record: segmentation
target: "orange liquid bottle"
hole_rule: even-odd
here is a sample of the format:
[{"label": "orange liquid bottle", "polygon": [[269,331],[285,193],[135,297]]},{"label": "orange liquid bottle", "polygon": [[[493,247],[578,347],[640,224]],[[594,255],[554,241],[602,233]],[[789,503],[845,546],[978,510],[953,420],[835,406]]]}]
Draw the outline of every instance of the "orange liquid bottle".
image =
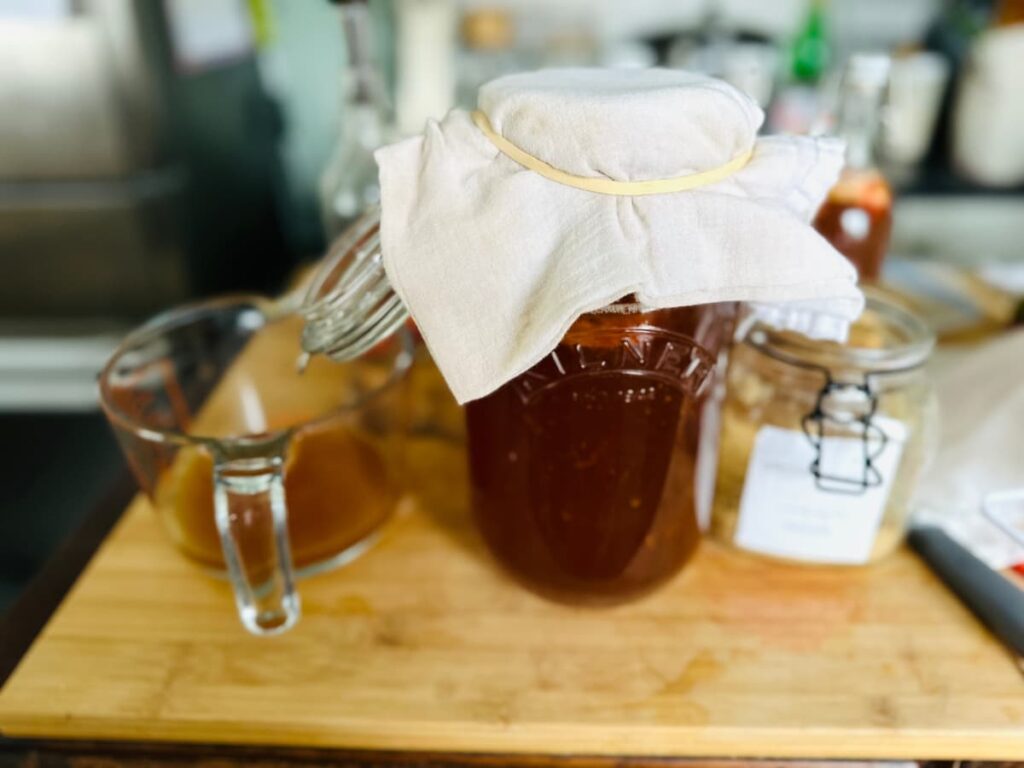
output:
[{"label": "orange liquid bottle", "polygon": [[892,224],[892,190],[876,164],[873,149],[880,121],[883,97],[888,78],[890,61],[887,56],[875,54],[858,54],[851,57],[844,76],[839,113],[838,136],[846,141],[846,168],[816,216],[814,227],[856,266],[862,281],[871,282],[879,279],[888,247]]},{"label": "orange liquid bottle", "polygon": [[887,253],[892,225],[892,193],[889,185],[878,169],[846,169],[817,214],[814,227],[856,266],[862,281],[872,282],[879,279],[884,258]]}]

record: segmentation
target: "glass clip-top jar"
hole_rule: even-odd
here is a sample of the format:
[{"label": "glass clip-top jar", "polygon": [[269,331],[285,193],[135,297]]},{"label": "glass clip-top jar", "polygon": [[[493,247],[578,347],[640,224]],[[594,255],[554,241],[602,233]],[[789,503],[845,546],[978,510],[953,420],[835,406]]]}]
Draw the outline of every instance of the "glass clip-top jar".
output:
[{"label": "glass clip-top jar", "polygon": [[867,307],[846,344],[815,341],[755,324],[732,350],[726,381],[712,526],[713,536],[739,548],[769,556],[812,563],[861,564],[883,557],[903,540],[915,483],[934,449],[936,404],[924,367],[935,341],[932,332],[914,315],[876,291],[867,290]]}]

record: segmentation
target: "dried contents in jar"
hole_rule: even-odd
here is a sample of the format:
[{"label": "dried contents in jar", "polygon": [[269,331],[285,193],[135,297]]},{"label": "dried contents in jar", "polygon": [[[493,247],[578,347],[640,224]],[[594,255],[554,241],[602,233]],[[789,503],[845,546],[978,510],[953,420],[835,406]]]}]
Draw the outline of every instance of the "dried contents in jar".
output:
[{"label": "dried contents in jar", "polygon": [[712,522],[715,538],[759,554],[806,562],[859,565],[889,554],[903,539],[914,485],[933,446],[934,401],[922,366],[932,346],[932,335],[916,317],[872,292],[865,315],[853,326],[847,345],[806,340],[788,332],[773,332],[757,325],[732,351],[727,375]]},{"label": "dried contents in jar", "polygon": [[695,478],[701,397],[731,323],[732,305],[712,305],[633,314],[609,313],[584,315],[575,323],[555,350],[538,364],[497,391],[466,406],[474,512],[488,545],[515,576],[543,594],[574,601],[610,602],[644,592],[673,575],[695,550],[699,536],[695,513]]}]

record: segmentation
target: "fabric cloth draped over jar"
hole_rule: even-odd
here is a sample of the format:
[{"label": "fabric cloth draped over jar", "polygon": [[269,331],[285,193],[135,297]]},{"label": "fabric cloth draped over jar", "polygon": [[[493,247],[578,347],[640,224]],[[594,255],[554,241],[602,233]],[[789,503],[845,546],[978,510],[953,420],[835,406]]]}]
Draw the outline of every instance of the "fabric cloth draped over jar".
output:
[{"label": "fabric cloth draped over jar", "polygon": [[[724,82],[684,71],[564,69],[511,75],[486,84],[479,93],[477,117],[456,109],[417,136],[378,150],[382,199],[381,242],[387,276],[409,310],[456,398],[463,403],[486,395],[547,356],[578,317],[632,295],[644,310],[737,300],[750,303],[759,318],[777,327],[840,341],[864,306],[853,267],[808,225],[842,166],[843,146],[836,140],[785,136],[757,137],[764,115],[753,101]],[[640,194],[620,193],[614,183],[604,192],[578,188],[571,177],[629,182],[676,179],[702,173],[702,184],[680,191]],[[562,182],[526,167],[499,147],[506,143],[570,179]],[[492,140],[478,124],[488,127],[502,140]]]}]

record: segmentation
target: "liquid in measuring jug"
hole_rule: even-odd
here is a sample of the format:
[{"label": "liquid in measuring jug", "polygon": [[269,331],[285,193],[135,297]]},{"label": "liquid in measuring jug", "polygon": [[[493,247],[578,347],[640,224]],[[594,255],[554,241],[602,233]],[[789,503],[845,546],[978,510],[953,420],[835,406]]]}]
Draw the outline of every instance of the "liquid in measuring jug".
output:
[{"label": "liquid in measuring jug", "polygon": [[[325,563],[367,539],[389,519],[400,498],[401,434],[390,427],[388,420],[399,419],[404,400],[393,396],[372,398],[362,410],[347,407],[383,385],[390,372],[385,358],[368,357],[345,366],[301,354],[298,341],[303,322],[296,316],[271,322],[252,333],[200,405],[194,416],[186,417],[185,396],[192,382],[180,381],[181,387],[165,387],[182,393],[179,406],[188,431],[218,440],[256,440],[290,430],[283,452],[283,480],[292,558],[298,569]],[[218,569],[224,566],[221,542],[215,519],[214,460],[211,448],[200,443],[184,446],[163,463],[151,487],[154,506],[176,543],[188,556]],[[259,532],[243,527],[239,533],[242,552],[258,561],[262,556]]]}]

